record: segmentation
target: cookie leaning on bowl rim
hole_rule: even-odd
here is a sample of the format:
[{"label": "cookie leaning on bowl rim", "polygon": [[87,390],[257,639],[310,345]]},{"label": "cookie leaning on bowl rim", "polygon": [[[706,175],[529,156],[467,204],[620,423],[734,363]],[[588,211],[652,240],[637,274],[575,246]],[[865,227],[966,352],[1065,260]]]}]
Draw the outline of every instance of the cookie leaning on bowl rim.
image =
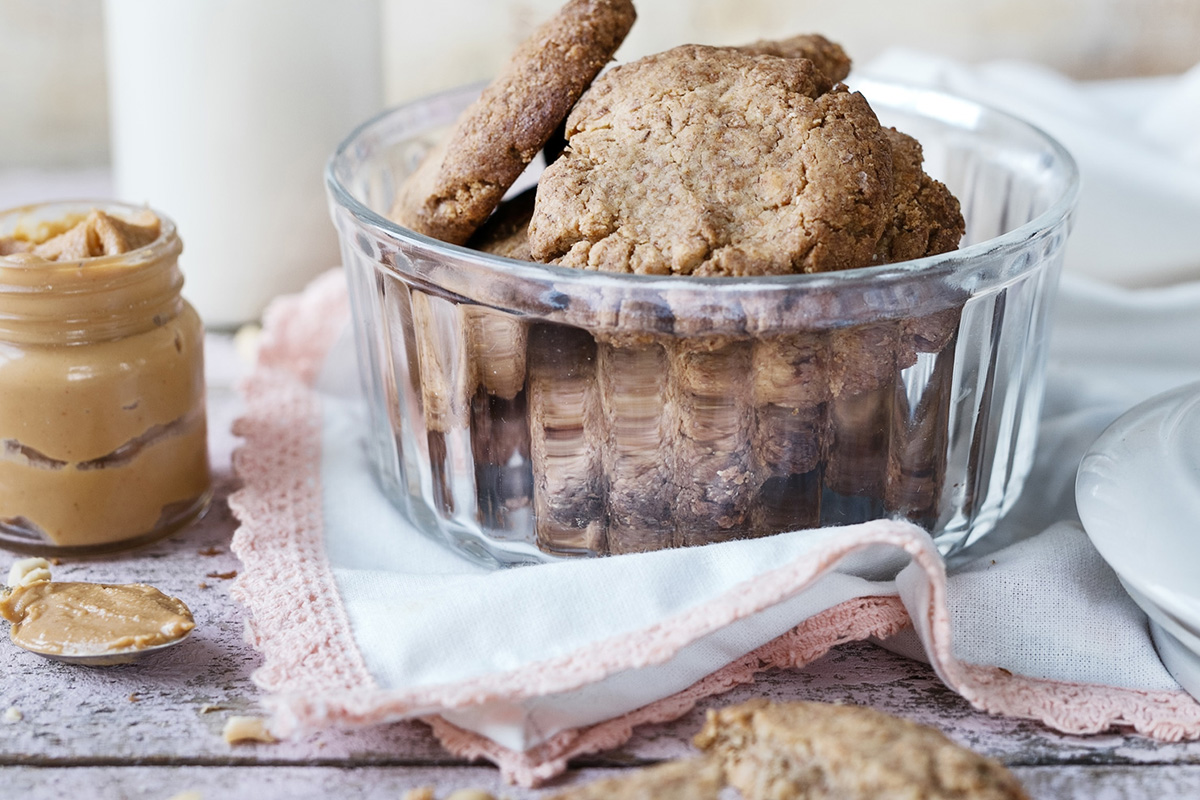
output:
[{"label": "cookie leaning on bowl rim", "polygon": [[521,44],[506,67],[459,119],[449,138],[430,153],[399,190],[390,215],[393,220],[421,233],[454,244],[464,244],[499,204],[505,192],[546,144],[585,89],[608,62],[637,18],[631,0],[572,0]]}]

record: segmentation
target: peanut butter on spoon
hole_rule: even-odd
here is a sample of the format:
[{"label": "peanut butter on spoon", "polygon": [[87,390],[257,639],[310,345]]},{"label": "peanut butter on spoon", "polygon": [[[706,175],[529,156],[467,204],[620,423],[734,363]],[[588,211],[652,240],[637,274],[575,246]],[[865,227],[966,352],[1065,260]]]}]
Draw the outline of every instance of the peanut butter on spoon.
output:
[{"label": "peanut butter on spoon", "polygon": [[191,612],[183,602],[145,584],[105,584],[81,582],[54,582],[48,579],[48,565],[42,559],[27,559],[15,565],[9,581],[11,589],[0,598],[0,615],[12,623],[11,636],[13,642],[24,649],[53,659],[96,665],[127,663],[152,650],[178,643],[196,626]]}]

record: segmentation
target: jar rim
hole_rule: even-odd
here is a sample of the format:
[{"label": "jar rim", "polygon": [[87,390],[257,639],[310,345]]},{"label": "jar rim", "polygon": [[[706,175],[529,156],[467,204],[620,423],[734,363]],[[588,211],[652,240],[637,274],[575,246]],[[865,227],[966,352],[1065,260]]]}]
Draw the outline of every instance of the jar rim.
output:
[{"label": "jar rim", "polygon": [[15,256],[0,256],[0,339],[12,342],[52,344],[75,344],[118,338],[137,332],[180,313],[183,278],[177,263],[183,246],[172,220],[151,208],[106,200],[73,200],[30,204],[0,212],[0,229],[5,235],[20,223],[52,222],[96,209],[125,217],[150,209],[160,220],[159,236],[148,244],[125,253],[61,261]]},{"label": "jar rim", "polygon": [[[90,272],[119,267],[123,272],[137,272],[137,267],[153,264],[170,253],[172,249],[180,248],[176,226],[172,219],[148,205],[135,205],[118,201],[77,199],[33,203],[0,210],[0,236],[8,235],[8,220],[15,220],[13,227],[35,215],[48,221],[65,218],[74,214],[86,214],[94,209],[124,217],[150,210],[160,222],[159,236],[150,243],[124,253],[61,261],[44,259],[34,260],[18,258],[13,256],[0,256],[0,271],[13,271],[16,275],[36,273],[42,283],[48,278],[75,273],[85,264]],[[6,282],[0,279],[0,293],[6,290]]]}]

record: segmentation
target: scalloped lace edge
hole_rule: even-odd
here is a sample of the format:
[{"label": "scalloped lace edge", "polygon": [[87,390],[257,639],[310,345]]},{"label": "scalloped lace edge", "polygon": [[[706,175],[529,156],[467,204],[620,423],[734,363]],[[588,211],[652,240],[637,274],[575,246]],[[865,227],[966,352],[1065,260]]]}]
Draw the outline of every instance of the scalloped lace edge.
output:
[{"label": "scalloped lace edge", "polygon": [[561,732],[532,750],[518,752],[446,722],[436,712],[499,699],[514,700],[569,691],[625,669],[661,663],[703,635],[800,592],[847,553],[869,542],[894,545],[908,552],[923,570],[928,598],[922,623],[932,664],[944,681],[980,711],[1036,720],[1065,733],[1096,733],[1118,725],[1166,742],[1200,738],[1200,705],[1184,692],[1155,692],[1033,679],[998,668],[961,663],[953,655],[942,562],[926,538],[904,523],[881,521],[857,527],[857,544],[837,542],[649,629],[584,648],[564,658],[456,684],[408,691],[383,691],[371,677],[356,643],[324,551],[320,495],[320,401],[311,386],[348,316],[347,288],[341,270],[333,270],[314,281],[303,294],[280,298],[266,311],[257,367],[242,387],[247,410],[234,429],[246,442],[235,454],[233,466],[244,487],[230,497],[230,506],[240,523],[231,545],[244,567],[231,592],[248,610],[247,639],[265,657],[253,680],[275,696],[266,699],[275,711],[272,729],[284,735],[326,727],[358,727],[418,716],[427,721],[448,751],[497,763],[510,781],[533,786],[563,772],[570,757],[616,747],[631,737],[634,726],[679,718],[700,700],[748,682],[762,670],[804,666],[839,643],[895,633],[910,622],[899,597],[857,597],[814,616],[787,633],[676,694],[595,726]]}]

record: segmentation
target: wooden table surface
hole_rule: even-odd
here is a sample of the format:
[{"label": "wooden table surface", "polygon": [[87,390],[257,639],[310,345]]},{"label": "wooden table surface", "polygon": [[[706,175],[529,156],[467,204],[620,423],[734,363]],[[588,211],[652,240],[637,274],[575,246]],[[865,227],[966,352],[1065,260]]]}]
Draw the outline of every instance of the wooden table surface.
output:
[{"label": "wooden table surface", "polygon": [[[259,692],[249,678],[260,658],[243,640],[243,612],[228,594],[231,573],[240,568],[228,545],[236,524],[224,502],[235,486],[228,462],[236,441],[228,431],[239,405],[233,389],[238,364],[229,337],[209,336],[210,438],[219,489],[213,507],[204,520],[182,533],[143,550],[109,558],[67,561],[55,568],[55,579],[150,583],[185,600],[194,611],[199,627],[184,644],[141,664],[93,670],[54,663],[17,649],[4,636],[0,638],[0,777],[4,797],[63,797],[75,792],[90,798],[169,798],[191,790],[206,798],[326,797],[331,795],[393,797],[419,785],[437,786],[439,798],[454,788],[479,787],[510,798],[540,797],[563,785],[687,754],[706,708],[757,696],[862,703],[939,727],[955,740],[1010,764],[1035,798],[1200,798],[1200,743],[1161,744],[1133,735],[1064,736],[1035,723],[982,715],[942,685],[929,668],[866,643],[845,644],[803,670],[767,673],[755,684],[707,701],[674,723],[642,727],[623,748],[583,759],[554,786],[536,792],[503,785],[490,763],[471,764],[445,753],[422,723],[404,722],[365,731],[324,733],[301,741],[230,746],[221,735],[228,716],[258,713]],[[5,721],[7,709],[18,709],[21,719]]]}]

